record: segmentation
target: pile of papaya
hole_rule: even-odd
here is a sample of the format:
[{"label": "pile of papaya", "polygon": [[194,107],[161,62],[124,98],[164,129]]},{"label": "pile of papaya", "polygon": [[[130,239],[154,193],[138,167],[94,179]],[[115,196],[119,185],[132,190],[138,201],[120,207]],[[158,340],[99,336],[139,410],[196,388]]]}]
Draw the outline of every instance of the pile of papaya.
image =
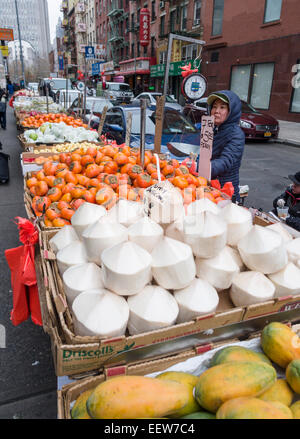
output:
[{"label": "pile of papaya", "polygon": [[[211,358],[207,369],[197,377],[189,373],[168,371],[158,374],[155,378],[143,376],[119,376],[100,383],[94,388],[85,391],[79,395],[71,409],[71,418],[76,419],[211,419],[300,419],[300,338],[289,326],[278,322],[270,322],[261,332],[261,353],[239,345],[231,345],[218,349]],[[277,371],[281,368],[285,370],[285,378],[279,378]]]}]

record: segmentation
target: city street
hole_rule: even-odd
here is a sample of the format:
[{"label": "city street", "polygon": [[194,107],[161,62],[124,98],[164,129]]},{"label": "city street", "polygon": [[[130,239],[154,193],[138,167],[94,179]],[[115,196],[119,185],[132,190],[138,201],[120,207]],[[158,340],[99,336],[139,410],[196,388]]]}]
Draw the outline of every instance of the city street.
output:
[{"label": "city street", "polygon": [[[23,178],[20,163],[20,154],[21,150],[17,137],[18,133],[12,110],[8,107],[7,114],[8,122],[6,131],[0,130],[0,140],[3,145],[3,151],[10,154],[10,182],[6,185],[0,185],[0,261],[1,265],[0,274],[0,321],[1,329],[5,328],[5,343],[0,342],[0,365],[1,369],[0,382],[0,419],[55,419],[57,399],[56,390],[56,383],[49,337],[44,333],[43,329],[34,325],[30,320],[14,328],[10,321],[10,314],[12,307],[12,295],[10,279],[10,273],[4,254],[5,249],[12,248],[19,246],[17,225],[13,222],[16,216],[26,217],[23,199]],[[272,200],[283,191],[290,182],[287,176],[299,171],[300,148],[277,143],[247,142],[240,174],[240,185],[249,185],[250,193],[244,204],[248,207],[262,208],[265,212],[272,208]]]}]

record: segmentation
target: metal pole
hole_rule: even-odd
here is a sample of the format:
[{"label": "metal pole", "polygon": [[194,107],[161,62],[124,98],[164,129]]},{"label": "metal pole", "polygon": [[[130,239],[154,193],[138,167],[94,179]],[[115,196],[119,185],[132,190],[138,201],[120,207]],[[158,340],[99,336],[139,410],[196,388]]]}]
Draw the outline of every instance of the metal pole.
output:
[{"label": "metal pole", "polygon": [[147,103],[146,99],[141,99],[140,102],[141,111],[140,128],[141,135],[140,142],[140,154],[141,164],[144,169],[145,159],[145,141],[146,121],[146,113]]},{"label": "metal pole", "polygon": [[87,65],[86,56],[85,58],[85,70],[84,87],[84,113],[83,113],[85,118],[86,114],[86,103],[87,87],[86,82],[88,81],[86,80],[87,74]]},{"label": "metal pole", "polygon": [[17,0],[15,0],[16,15],[17,19],[18,32],[19,36],[20,52],[20,56],[22,68],[22,72],[24,84],[24,88],[26,84],[25,78],[25,74],[24,63],[22,46],[22,42],[20,28],[19,18],[18,9]]}]

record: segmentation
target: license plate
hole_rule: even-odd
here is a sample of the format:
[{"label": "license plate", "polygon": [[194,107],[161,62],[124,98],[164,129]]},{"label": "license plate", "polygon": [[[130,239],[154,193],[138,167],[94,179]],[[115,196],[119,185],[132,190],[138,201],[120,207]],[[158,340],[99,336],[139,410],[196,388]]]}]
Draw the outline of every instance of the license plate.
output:
[{"label": "license plate", "polygon": [[264,137],[269,137],[273,134],[270,132],[265,132],[264,135]]}]

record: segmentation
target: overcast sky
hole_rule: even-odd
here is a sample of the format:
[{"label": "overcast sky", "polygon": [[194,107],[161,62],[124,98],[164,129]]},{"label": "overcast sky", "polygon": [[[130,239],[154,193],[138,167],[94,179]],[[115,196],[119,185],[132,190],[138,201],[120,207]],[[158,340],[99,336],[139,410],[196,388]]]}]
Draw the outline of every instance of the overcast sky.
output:
[{"label": "overcast sky", "polygon": [[49,19],[50,31],[50,38],[51,44],[55,37],[56,27],[58,19],[61,15],[62,18],[62,14],[60,10],[60,7],[62,3],[62,0],[48,0]]}]

